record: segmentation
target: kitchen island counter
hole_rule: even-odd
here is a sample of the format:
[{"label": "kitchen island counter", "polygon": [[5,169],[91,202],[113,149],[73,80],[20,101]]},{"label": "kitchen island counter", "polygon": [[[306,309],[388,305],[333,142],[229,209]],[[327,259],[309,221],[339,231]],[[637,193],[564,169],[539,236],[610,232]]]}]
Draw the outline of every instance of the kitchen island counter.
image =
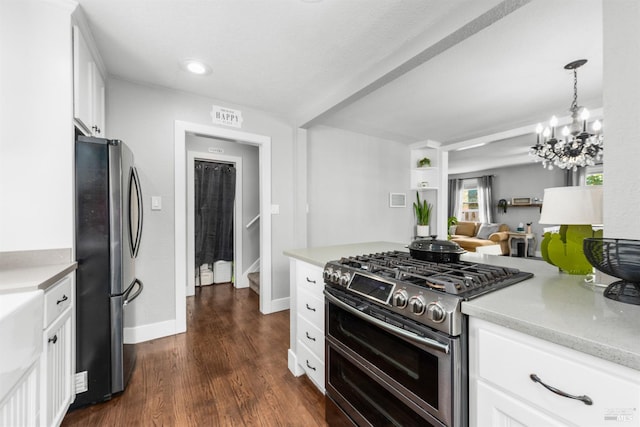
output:
[{"label": "kitchen island counter", "polygon": [[[603,288],[584,283],[584,276],[560,273],[557,268],[541,260],[466,253],[460,258],[464,260],[511,267],[535,274],[533,278],[462,303],[463,313],[618,364],[640,370],[640,306],[621,303],[603,297]],[[394,250],[409,252],[406,244],[387,242],[371,242],[354,244],[287,250],[284,255],[321,267],[327,262],[347,256]]]},{"label": "kitchen island counter", "polygon": [[300,260],[319,267],[324,267],[327,262],[340,259],[342,257],[367,254],[397,250],[400,251],[408,252],[407,244],[403,243],[384,242],[381,241],[377,242],[369,242],[339,245],[285,250],[284,255]]},{"label": "kitchen island counter", "polygon": [[560,273],[557,268],[543,261],[521,258],[515,258],[467,253],[462,256],[463,260],[513,267],[535,274],[533,278],[462,303],[462,313],[475,317],[621,365],[640,370],[640,340],[637,335],[640,330],[640,306],[617,302],[603,297],[603,288],[584,283],[585,276]]}]

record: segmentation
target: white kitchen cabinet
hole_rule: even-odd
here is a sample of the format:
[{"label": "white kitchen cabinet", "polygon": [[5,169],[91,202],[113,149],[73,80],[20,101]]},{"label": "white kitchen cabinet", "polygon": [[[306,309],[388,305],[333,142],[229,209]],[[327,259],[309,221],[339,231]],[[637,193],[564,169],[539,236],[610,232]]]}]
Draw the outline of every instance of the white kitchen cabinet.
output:
[{"label": "white kitchen cabinet", "polygon": [[322,274],[322,268],[299,260],[291,259],[291,297],[295,300],[291,302],[291,334],[290,369],[296,376],[305,373],[324,394],[325,388],[324,349],[325,345],[324,334],[324,282]]},{"label": "white kitchen cabinet", "polygon": [[38,426],[40,405],[40,367],[39,362],[42,351],[43,293],[40,289],[35,291],[0,294],[0,353],[0,426]]},{"label": "white kitchen cabinet", "polygon": [[36,360],[29,368],[27,372],[17,384],[13,388],[10,394],[0,402],[0,426],[33,426],[38,425],[40,384],[40,369],[39,364]]},{"label": "white kitchen cabinet", "polygon": [[[469,409],[471,426],[517,425],[522,426],[606,426],[617,425],[640,427],[640,372],[558,345],[471,317],[470,321],[469,350]],[[547,389],[540,383],[532,380],[533,374],[547,385],[582,400],[561,396]]]},{"label": "white kitchen cabinet", "polygon": [[87,135],[99,136],[103,137],[105,133],[105,120],[104,116],[105,90],[104,79],[97,64],[97,60],[91,52],[87,39],[77,25],[73,27],[73,65],[74,119],[79,128]]},{"label": "white kitchen cabinet", "polygon": [[73,385],[75,366],[75,339],[72,321],[73,317],[75,293],[74,278],[71,274],[49,288],[44,294],[44,318],[43,351],[40,361],[41,376],[40,411],[40,426],[59,426],[73,399],[74,394]]}]

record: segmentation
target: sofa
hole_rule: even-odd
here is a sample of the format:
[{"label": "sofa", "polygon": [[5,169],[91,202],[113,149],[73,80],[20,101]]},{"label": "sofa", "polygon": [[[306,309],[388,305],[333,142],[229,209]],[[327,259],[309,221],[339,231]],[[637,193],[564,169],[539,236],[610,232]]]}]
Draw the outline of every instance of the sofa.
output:
[{"label": "sofa", "polygon": [[472,252],[476,252],[476,248],[481,246],[500,245],[501,253],[503,255],[509,254],[508,238],[509,226],[504,224],[485,224],[473,222],[460,222],[450,228],[450,239],[467,251]]}]

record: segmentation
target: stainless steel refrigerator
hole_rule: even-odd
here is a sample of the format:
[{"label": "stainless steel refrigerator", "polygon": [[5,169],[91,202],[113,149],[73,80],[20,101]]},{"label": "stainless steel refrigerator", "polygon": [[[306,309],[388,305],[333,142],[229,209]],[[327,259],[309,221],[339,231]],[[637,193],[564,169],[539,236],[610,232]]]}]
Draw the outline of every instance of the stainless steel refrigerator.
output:
[{"label": "stainless steel refrigerator", "polygon": [[[132,153],[122,141],[76,135],[75,145],[75,227],[76,257],[78,264],[76,275],[76,370],[79,374],[76,383],[81,385],[72,408],[107,400],[114,394],[124,390],[135,364],[135,346],[123,343],[124,320],[130,313],[130,304],[142,291],[143,285],[135,276],[135,259],[140,246],[142,229],[142,195]],[[86,384],[86,391],[81,390]]]}]

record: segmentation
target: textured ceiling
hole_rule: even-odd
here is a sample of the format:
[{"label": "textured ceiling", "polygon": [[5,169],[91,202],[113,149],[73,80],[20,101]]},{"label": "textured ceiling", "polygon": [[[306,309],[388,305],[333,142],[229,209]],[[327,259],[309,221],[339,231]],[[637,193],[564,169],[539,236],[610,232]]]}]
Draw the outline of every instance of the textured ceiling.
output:
[{"label": "textured ceiling", "polygon": [[[579,72],[579,101],[588,108],[602,107],[602,0],[365,0],[326,0],[314,2],[292,0],[80,0],[109,76],[190,92],[273,113],[298,126],[328,125],[409,143],[431,139],[448,145],[517,127],[524,127],[567,110],[571,101],[572,75],[561,67],[572,60],[583,58],[590,60]],[[214,72],[205,76],[190,75],[181,69],[180,60],[197,57],[210,65]]]}]

